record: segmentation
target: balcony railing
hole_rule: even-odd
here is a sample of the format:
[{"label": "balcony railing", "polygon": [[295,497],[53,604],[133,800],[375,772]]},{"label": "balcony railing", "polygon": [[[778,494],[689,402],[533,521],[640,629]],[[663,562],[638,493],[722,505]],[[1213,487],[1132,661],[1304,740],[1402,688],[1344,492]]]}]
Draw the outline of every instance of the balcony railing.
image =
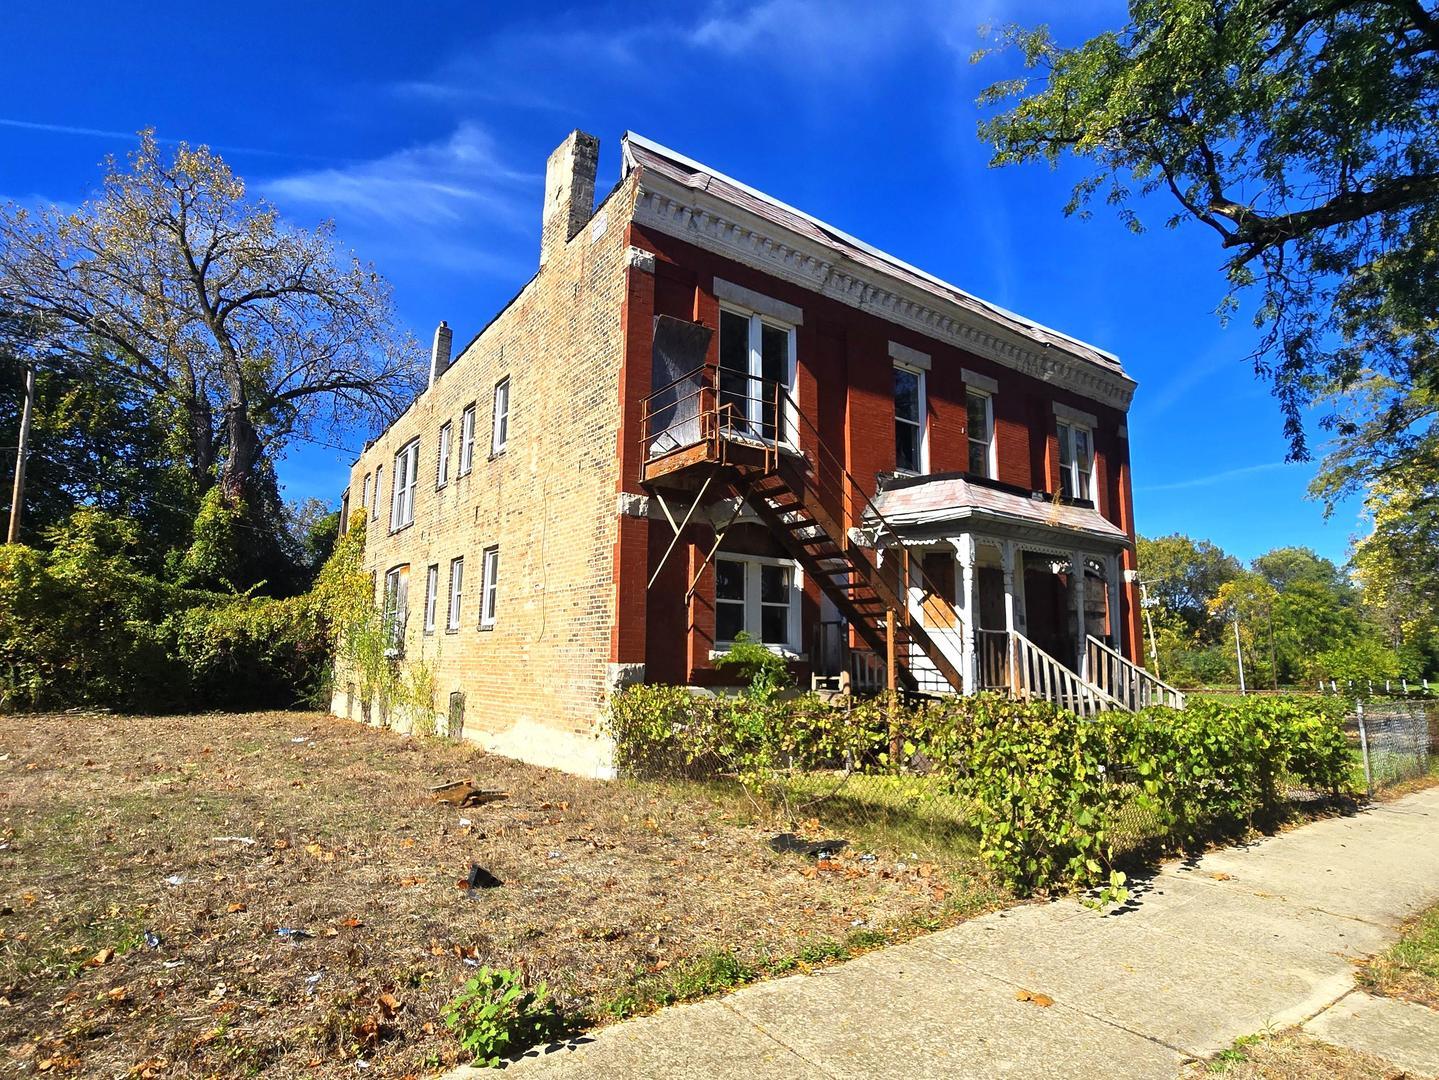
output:
[{"label": "balcony railing", "polygon": [[769,379],[707,363],[688,372],[647,396],[640,435],[647,459],[652,460],[693,446],[708,445],[715,459],[723,460],[722,442],[733,442],[769,448],[795,445],[794,418],[790,415],[788,387],[781,380]]}]

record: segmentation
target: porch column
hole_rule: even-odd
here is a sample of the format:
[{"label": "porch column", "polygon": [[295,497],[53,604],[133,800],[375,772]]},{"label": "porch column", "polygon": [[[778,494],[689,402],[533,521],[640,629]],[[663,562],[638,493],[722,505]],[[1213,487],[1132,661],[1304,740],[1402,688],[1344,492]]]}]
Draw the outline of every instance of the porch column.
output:
[{"label": "porch column", "polygon": [[1107,592],[1109,643],[1114,650],[1122,654],[1122,638],[1120,628],[1120,561],[1118,555],[1112,554],[1105,558],[1105,572]]},{"label": "porch column", "polygon": [[1002,546],[1001,553],[1004,591],[1005,623],[1006,631],[1012,633],[1017,629],[1016,614],[1015,575],[1016,551],[1014,541],[1005,540]]},{"label": "porch column", "polygon": [[976,656],[975,633],[976,609],[974,598],[975,543],[972,534],[964,533],[953,539],[961,572],[957,577],[957,588],[956,607],[960,615],[961,649],[962,662],[961,675],[963,682],[961,692],[967,695],[973,693],[976,685],[975,662]]},{"label": "porch column", "polygon": [[1016,548],[1014,541],[1007,540],[1002,543],[1001,551],[1004,597],[1006,639],[1005,646],[1005,679],[1011,691],[1017,693],[1019,689],[1018,675],[1015,664],[1016,648],[1013,636],[1017,629],[1017,601],[1015,588]]},{"label": "porch column", "polygon": [[1085,569],[1084,554],[1078,550],[1071,553],[1071,590],[1075,605],[1077,665],[1075,670],[1083,677],[1087,677],[1087,626],[1085,608]]}]

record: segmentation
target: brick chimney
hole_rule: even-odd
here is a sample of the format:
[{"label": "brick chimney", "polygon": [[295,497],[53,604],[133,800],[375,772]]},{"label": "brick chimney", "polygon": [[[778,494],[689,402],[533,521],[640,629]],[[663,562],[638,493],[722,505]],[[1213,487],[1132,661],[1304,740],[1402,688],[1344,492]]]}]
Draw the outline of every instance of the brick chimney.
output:
[{"label": "brick chimney", "polygon": [[452,332],[446,321],[442,320],[436,329],[433,342],[429,381],[429,386],[433,386],[436,381],[444,372],[450,364],[452,345]]},{"label": "brick chimney", "polygon": [[540,266],[544,265],[552,253],[577,234],[593,214],[599,142],[595,137],[575,129],[550,155],[546,168],[540,259]]}]

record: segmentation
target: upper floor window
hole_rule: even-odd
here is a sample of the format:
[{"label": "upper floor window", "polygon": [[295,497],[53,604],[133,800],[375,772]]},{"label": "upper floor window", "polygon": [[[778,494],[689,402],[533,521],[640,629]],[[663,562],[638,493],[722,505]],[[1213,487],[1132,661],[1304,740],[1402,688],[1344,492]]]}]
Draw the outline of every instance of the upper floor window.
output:
[{"label": "upper floor window", "polygon": [[967,394],[968,472],[972,475],[990,479],[996,479],[996,467],[994,438],[993,399],[990,394],[969,388]]},{"label": "upper floor window", "polygon": [[367,473],[363,478],[362,489],[361,508],[367,508],[370,504],[371,474]]},{"label": "upper floor window", "polygon": [[481,628],[489,628],[495,626],[497,615],[497,606],[499,551],[498,546],[493,546],[483,551],[480,614],[479,624]]},{"label": "upper floor window", "polygon": [[722,555],[715,558],[715,644],[730,644],[741,631],[766,645],[797,651],[799,643],[799,588],[795,566],[791,561],[748,556]]},{"label": "upper floor window", "polygon": [[448,483],[449,477],[451,449],[452,423],[448,421],[441,426],[439,432],[437,473],[436,488],[444,487]]},{"label": "upper floor window", "polygon": [[438,564],[432,564],[427,569],[423,630],[425,634],[432,634],[436,626],[437,592],[438,588]]},{"label": "upper floor window", "polygon": [[1060,491],[1066,497],[1087,500],[1092,499],[1091,484],[1093,461],[1091,430],[1067,420],[1061,420],[1057,424],[1059,451]]},{"label": "upper floor window", "polygon": [[923,371],[906,365],[895,365],[894,370],[895,439],[896,467],[899,471],[919,474],[927,471],[927,449],[925,435],[925,416],[926,412],[925,377]]},{"label": "upper floor window", "polygon": [[476,405],[472,403],[462,411],[459,460],[457,476],[465,476],[472,470],[475,432]]},{"label": "upper floor window", "polygon": [[788,405],[789,390],[793,387],[795,360],[795,337],[793,328],[768,317],[727,308],[721,308],[719,335],[719,403],[722,410],[721,425],[730,434],[794,445],[793,422]]},{"label": "upper floor window", "polygon": [[457,631],[460,626],[460,616],[462,601],[464,562],[463,556],[452,559],[450,566],[449,593],[449,599],[447,615],[447,631]]},{"label": "upper floor window", "polygon": [[372,511],[372,519],[378,522],[380,514],[380,494],[382,486],[383,469],[383,465],[377,465],[374,475],[375,481],[373,492]]},{"label": "upper floor window", "polygon": [[491,454],[495,455],[505,452],[508,440],[510,397],[510,378],[506,377],[498,382],[494,388],[492,422],[492,443]]},{"label": "upper floor window", "polygon": [[390,529],[393,531],[414,523],[414,500],[417,483],[419,443],[417,438],[406,445],[395,455]]}]

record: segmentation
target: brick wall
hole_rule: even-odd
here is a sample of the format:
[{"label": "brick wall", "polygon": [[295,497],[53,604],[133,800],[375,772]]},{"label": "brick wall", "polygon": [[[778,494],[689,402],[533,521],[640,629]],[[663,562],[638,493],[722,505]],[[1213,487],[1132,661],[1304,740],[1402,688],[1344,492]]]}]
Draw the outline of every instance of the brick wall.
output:
[{"label": "brick wall", "polygon": [[[634,225],[632,243],[657,257],[651,311],[717,326],[719,304],[712,292],[716,276],[803,309],[804,321],[796,330],[796,396],[801,410],[817,424],[825,444],[839,454],[866,494],[873,495],[877,475],[895,469],[891,341],[931,355],[927,389],[930,472],[963,472],[968,464],[965,369],[998,382],[994,413],[998,480],[1025,488],[1052,491],[1059,489],[1055,402],[1096,415],[1094,490],[1097,510],[1133,536],[1133,518],[1127,481],[1128,440],[1118,435],[1126,417],[1122,411],[1055,386],[949,344],[755,270],[658,231]],[[713,627],[711,574],[702,575],[695,598],[687,605],[669,595],[677,582],[681,597],[690,579],[671,564],[698,563],[714,537],[708,529],[692,527],[682,539],[642,608],[637,601],[626,613],[648,611],[646,648],[652,680],[708,681],[708,636]],[[635,532],[629,551],[644,550],[652,573],[672,534],[664,524]],[[1121,589],[1121,613],[1127,646],[1137,649],[1137,595],[1127,582]],[[819,590],[806,581],[805,611],[818,611]],[[623,477],[624,489],[638,492],[637,468]],[[841,515],[846,524],[854,524],[853,499]],[[811,449],[812,435],[801,431],[801,449]],[[688,639],[683,649],[672,637],[683,629]],[[633,392],[648,392],[648,383],[637,379]],[[708,360],[717,361],[717,335]],[[820,456],[821,470],[833,468]]]},{"label": "brick wall", "polygon": [[[587,773],[604,772],[609,752],[594,735],[613,657],[634,652],[616,641],[619,458],[620,374],[624,357],[622,316],[631,277],[626,254],[634,185],[619,186],[571,238],[547,228],[542,269],[396,422],[363,453],[350,472],[350,504],[358,506],[363,478],[383,465],[379,519],[370,521],[364,562],[382,585],[386,571],[402,563],[410,566],[406,656],[433,665],[441,716],[453,690],[465,693],[465,736],[513,756]],[[395,452],[416,436],[420,439],[420,472],[413,525],[391,534],[388,527]],[[492,629],[479,628],[482,551],[493,544],[500,552],[497,618]],[[510,378],[510,426],[507,449],[491,456],[492,394],[498,380]],[[457,555],[466,560],[459,630],[445,632],[449,564]],[[472,472],[459,477],[461,411],[473,401],[477,418]],[[426,567],[439,564],[440,593],[434,634],[423,633]],[[436,490],[438,432],[447,420],[453,425],[449,483]],[[546,207],[551,220],[572,222],[570,209]],[[575,184],[580,199],[594,189]],[[343,684],[335,702],[343,709]]]}]

